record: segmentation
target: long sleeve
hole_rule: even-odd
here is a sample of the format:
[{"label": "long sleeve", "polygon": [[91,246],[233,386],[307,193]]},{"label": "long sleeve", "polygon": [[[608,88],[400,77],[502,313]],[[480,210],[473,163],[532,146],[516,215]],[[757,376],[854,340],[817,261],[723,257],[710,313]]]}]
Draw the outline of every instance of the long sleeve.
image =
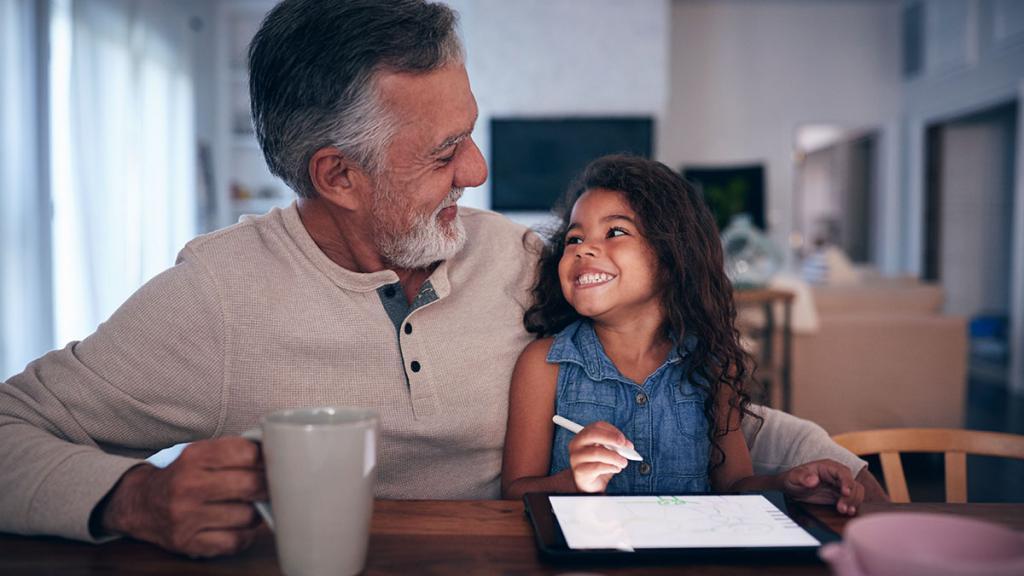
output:
[{"label": "long sleeve", "polygon": [[773,475],[805,463],[822,459],[832,459],[848,467],[855,477],[868,463],[834,442],[823,428],[813,422],[793,416],[785,412],[762,406],[750,405],[751,411],[763,418],[763,425],[758,429],[759,423],[755,418],[745,417],[742,422],[742,427],[751,455],[755,475]]},{"label": "long sleeve", "polygon": [[25,534],[51,534],[85,540],[96,540],[89,530],[89,517],[98,502],[110,491],[123,474],[151,453],[176,443],[217,435],[223,420],[225,337],[224,319],[213,278],[197,261],[179,260],[178,264],[145,284],[88,338],[42,356],[0,386],[0,530]]}]

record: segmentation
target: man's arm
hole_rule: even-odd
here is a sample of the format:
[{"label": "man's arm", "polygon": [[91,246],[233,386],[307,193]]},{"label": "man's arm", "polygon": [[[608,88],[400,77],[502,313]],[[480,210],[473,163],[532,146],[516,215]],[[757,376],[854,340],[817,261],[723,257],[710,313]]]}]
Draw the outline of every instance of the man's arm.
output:
[{"label": "man's arm", "polygon": [[184,262],[149,281],[87,339],[41,357],[0,387],[0,530],[28,534],[49,534],[94,541],[110,535],[93,532],[103,524],[92,517],[98,503],[117,502],[123,490],[139,485],[128,480],[154,471],[137,459],[175,443],[213,436],[220,426],[223,391],[224,336],[223,317],[214,283],[197,263]]},{"label": "man's arm", "polygon": [[763,422],[749,416],[744,417],[741,425],[750,451],[755,473],[759,475],[776,475],[805,464],[823,460],[833,460],[847,467],[864,490],[865,501],[888,501],[888,496],[868,469],[866,462],[833,441],[826,431],[814,422],[796,417],[781,411],[758,405],[750,405],[751,411],[763,418]]}]

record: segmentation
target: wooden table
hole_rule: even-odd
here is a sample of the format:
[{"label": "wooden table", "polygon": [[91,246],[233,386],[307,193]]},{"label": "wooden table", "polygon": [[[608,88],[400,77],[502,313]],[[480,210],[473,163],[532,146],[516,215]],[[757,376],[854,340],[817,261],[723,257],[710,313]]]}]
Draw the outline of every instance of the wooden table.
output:
[{"label": "wooden table", "polygon": [[[762,576],[777,574],[829,574],[824,564],[789,565],[785,564],[751,565],[714,564],[623,567],[593,566],[577,567],[546,565],[539,560],[521,501],[378,501],[375,507],[366,574],[453,574],[464,576],[479,574],[560,574],[571,572],[591,572],[603,574],[746,574]],[[101,575],[124,574],[168,575],[279,575],[272,533],[264,529],[250,549],[236,556],[199,562],[171,554],[145,543],[123,540],[98,546],[53,538],[33,538],[0,534],[0,575]],[[1024,504],[865,504],[861,512],[867,514],[883,511],[930,511],[961,514],[1004,523],[1024,532]],[[811,513],[840,533],[848,520],[825,507],[812,506]]]}]

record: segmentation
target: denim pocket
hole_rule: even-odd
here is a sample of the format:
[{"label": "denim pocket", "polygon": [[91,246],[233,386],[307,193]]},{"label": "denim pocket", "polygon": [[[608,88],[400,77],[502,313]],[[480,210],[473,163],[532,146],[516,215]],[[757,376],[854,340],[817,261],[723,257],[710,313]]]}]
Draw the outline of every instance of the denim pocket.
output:
[{"label": "denim pocket", "polygon": [[616,409],[614,405],[588,400],[573,400],[567,401],[559,402],[558,413],[562,416],[585,427],[590,424],[599,421],[603,421],[616,425]]},{"label": "denim pocket", "polygon": [[686,386],[673,386],[673,411],[677,428],[676,433],[688,439],[702,439],[707,438],[708,423],[704,413],[704,399],[703,394],[691,385],[687,384]]}]

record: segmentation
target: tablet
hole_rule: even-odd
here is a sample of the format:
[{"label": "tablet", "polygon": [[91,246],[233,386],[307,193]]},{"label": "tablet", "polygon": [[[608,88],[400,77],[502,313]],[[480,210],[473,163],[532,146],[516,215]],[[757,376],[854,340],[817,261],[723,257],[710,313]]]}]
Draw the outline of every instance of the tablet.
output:
[{"label": "tablet", "polygon": [[777,560],[794,561],[816,561],[818,548],[824,543],[839,540],[839,536],[808,514],[790,510],[780,492],[754,494],[617,496],[607,495],[564,495],[532,493],[523,496],[541,556],[554,561],[623,560],[700,560],[737,562]]}]

